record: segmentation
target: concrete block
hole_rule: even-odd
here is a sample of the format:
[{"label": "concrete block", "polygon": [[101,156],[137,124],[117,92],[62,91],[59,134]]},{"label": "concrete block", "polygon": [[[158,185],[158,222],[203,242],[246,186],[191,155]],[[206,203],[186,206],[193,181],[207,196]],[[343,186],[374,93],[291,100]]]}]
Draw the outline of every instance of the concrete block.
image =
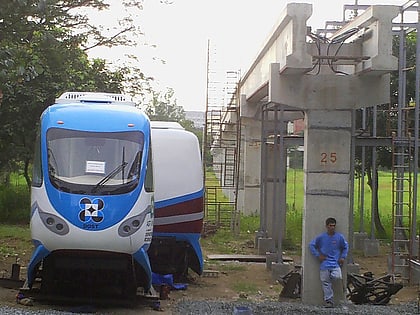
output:
[{"label": "concrete block", "polygon": [[266,269],[268,270],[272,270],[272,264],[278,262],[278,257],[277,253],[267,253],[266,256]]},{"label": "concrete block", "polygon": [[363,246],[364,256],[367,257],[374,256],[378,256],[379,254],[379,240],[373,239],[365,239],[364,242],[364,248]]},{"label": "concrete block", "polygon": [[353,237],[353,249],[358,250],[364,250],[364,241],[369,238],[368,237],[366,232],[354,232]]},{"label": "concrete block", "polygon": [[403,279],[409,279],[410,276],[409,263],[405,257],[402,257],[398,255],[395,255],[389,254],[387,259],[388,263],[388,272],[395,275],[400,277]]},{"label": "concrete block", "polygon": [[264,255],[268,252],[274,252],[275,250],[275,243],[273,239],[271,238],[259,238],[257,241],[258,250],[258,254],[260,255]]},{"label": "concrete block", "polygon": [[294,269],[294,266],[292,264],[282,263],[273,263],[271,267],[272,274],[272,278],[274,281],[279,279],[286,275],[289,272]]},{"label": "concrete block", "polygon": [[419,286],[420,284],[420,263],[419,263],[416,261],[411,261],[410,264],[411,273],[410,278],[410,285],[415,286]]}]

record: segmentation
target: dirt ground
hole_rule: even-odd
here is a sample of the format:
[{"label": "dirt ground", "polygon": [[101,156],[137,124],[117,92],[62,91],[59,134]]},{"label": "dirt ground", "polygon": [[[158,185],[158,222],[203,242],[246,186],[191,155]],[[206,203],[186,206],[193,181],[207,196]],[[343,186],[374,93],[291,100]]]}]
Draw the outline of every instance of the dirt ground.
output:
[{"label": "dirt ground", "polygon": [[[209,260],[206,255],[218,253],[209,253],[205,251],[205,274],[200,277],[192,275],[186,290],[171,290],[166,299],[159,299],[160,311],[153,310],[154,301],[149,298],[135,307],[123,308],[106,308],[96,305],[97,313],[116,314],[136,314],[140,311],[144,314],[171,314],[175,304],[183,300],[220,299],[234,301],[244,299],[251,301],[274,300],[279,300],[279,295],[283,287],[276,281],[272,279],[271,273],[266,267],[266,263]],[[387,274],[387,248],[382,246],[380,255],[375,257],[367,257],[353,253],[354,260],[360,267],[360,274],[369,271],[377,278]],[[18,290],[7,288],[0,288],[0,305],[12,305],[25,308],[32,308],[69,310],[68,306],[61,305],[51,306],[35,301],[33,306],[16,305],[16,296]],[[25,268],[31,253],[22,253],[15,256],[3,254],[0,262],[2,278],[10,277],[11,265],[17,261],[22,265],[21,272],[21,278],[25,277]],[[390,303],[394,304],[417,301],[419,288],[406,286],[394,295]],[[300,257],[293,253],[286,252],[285,256],[292,257],[295,263],[300,263]],[[256,249],[248,249],[247,254],[256,254]]]}]

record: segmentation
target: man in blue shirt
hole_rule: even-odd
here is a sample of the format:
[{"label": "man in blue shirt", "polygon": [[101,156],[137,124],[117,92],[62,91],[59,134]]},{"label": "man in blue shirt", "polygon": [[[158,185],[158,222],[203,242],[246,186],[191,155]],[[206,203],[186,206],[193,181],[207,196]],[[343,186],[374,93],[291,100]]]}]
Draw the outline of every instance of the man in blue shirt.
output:
[{"label": "man in blue shirt", "polygon": [[348,252],[348,244],[343,235],[335,231],[336,225],[336,218],[328,218],[326,221],[326,232],[320,234],[310,242],[309,247],[312,254],[320,260],[320,278],[324,294],[324,302],[327,307],[334,307],[333,300],[334,294],[332,286],[332,281],[338,279],[342,279],[341,267],[346,259]]}]

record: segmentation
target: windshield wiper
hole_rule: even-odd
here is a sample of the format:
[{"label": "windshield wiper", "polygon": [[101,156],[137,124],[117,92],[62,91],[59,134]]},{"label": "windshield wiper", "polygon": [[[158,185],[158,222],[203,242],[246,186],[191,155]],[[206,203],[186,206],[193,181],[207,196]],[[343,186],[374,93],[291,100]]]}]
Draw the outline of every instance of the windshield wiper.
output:
[{"label": "windshield wiper", "polygon": [[98,188],[102,186],[107,182],[114,177],[123,170],[128,163],[126,162],[124,162],[118,166],[106,176],[98,182],[92,190],[92,192],[96,192]]}]

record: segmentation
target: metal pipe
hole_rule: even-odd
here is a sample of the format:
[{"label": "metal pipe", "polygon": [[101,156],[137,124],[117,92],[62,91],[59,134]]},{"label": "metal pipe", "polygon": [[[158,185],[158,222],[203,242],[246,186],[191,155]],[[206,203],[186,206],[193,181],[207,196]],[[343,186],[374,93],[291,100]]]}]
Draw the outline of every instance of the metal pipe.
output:
[{"label": "metal pipe", "polygon": [[[411,244],[415,244],[416,237],[417,231],[417,197],[418,193],[417,188],[418,180],[417,176],[418,172],[419,142],[419,107],[420,99],[419,95],[420,75],[420,7],[419,9],[420,4],[417,0],[418,5],[417,8],[418,18],[416,40],[416,74],[415,103],[415,121],[414,144],[414,161],[413,165],[414,169],[413,190],[413,201],[411,235]],[[412,245],[411,254],[414,254],[414,249]]]},{"label": "metal pipe", "polygon": [[[371,232],[370,239],[373,240],[375,239],[375,229],[374,216],[374,212],[377,207],[377,201],[376,203],[377,195],[377,186],[376,161],[377,157],[376,146],[375,146],[373,147],[372,148],[372,183],[371,214]],[[373,106],[373,113],[372,117],[373,121],[372,133],[373,137],[376,137],[377,133],[377,105]]]},{"label": "metal pipe", "polygon": [[[361,196],[360,201],[361,199],[360,214],[360,223],[359,230],[360,232],[364,232],[364,213],[365,193],[365,180],[366,152],[366,147],[362,145],[361,170],[361,193],[360,191]],[[362,108],[362,129],[365,130],[366,128],[366,108]]]}]

